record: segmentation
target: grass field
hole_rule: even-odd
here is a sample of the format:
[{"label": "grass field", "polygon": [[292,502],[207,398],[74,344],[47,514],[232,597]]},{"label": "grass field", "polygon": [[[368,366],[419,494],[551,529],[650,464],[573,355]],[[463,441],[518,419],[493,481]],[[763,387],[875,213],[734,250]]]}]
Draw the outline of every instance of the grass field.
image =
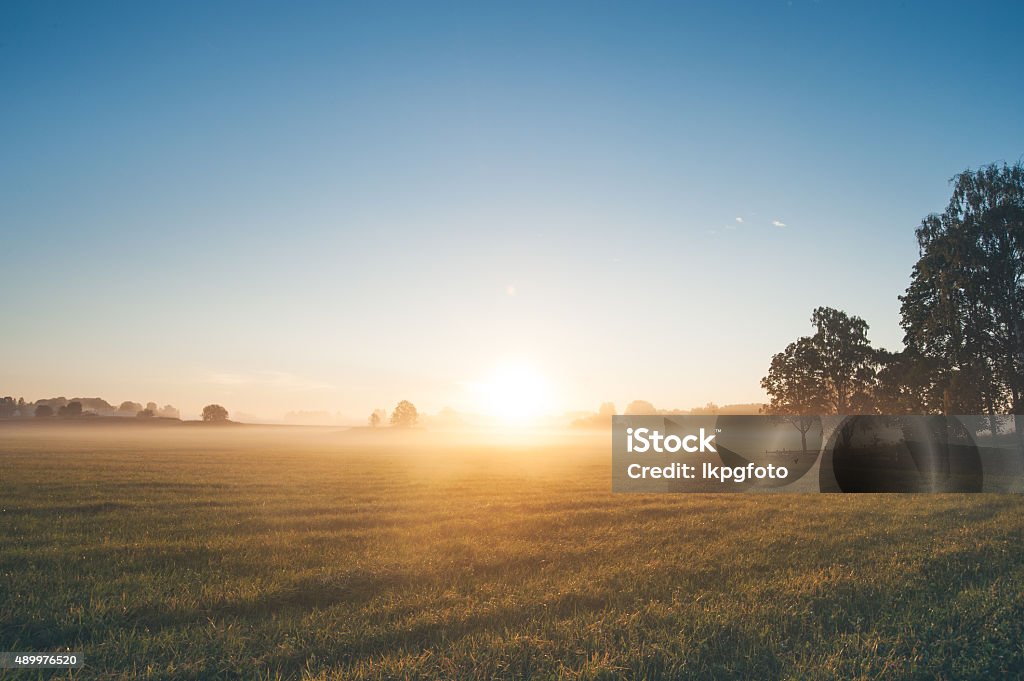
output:
[{"label": "grass field", "polygon": [[380,433],[373,438],[323,430],[244,428],[55,428],[2,426],[0,430],[0,651],[72,649],[84,652],[87,665],[75,678],[130,679],[288,678],[355,679],[997,678],[1024,675],[1024,501],[1018,496],[611,495],[608,436],[565,435],[558,443],[497,445]]}]

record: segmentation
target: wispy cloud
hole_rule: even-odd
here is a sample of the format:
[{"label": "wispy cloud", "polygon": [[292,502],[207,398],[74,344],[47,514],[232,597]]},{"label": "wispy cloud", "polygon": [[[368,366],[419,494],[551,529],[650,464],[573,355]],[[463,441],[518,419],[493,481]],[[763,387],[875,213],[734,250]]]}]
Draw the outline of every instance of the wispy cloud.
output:
[{"label": "wispy cloud", "polygon": [[739,224],[743,224],[744,223],[744,219],[741,217],[736,217],[735,220],[735,222]]},{"label": "wispy cloud", "polygon": [[772,225],[778,228],[783,228],[787,226],[784,222],[781,221],[776,219],[772,221]]},{"label": "wispy cloud", "polygon": [[336,387],[328,383],[302,377],[286,372],[267,370],[258,372],[236,373],[215,372],[208,375],[205,382],[228,387],[266,387],[287,392],[300,392],[332,390]]}]

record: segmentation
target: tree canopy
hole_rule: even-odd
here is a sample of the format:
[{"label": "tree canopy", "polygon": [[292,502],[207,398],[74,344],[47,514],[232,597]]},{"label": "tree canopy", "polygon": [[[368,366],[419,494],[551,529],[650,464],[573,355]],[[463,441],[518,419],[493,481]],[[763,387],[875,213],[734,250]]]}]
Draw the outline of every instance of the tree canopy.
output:
[{"label": "tree canopy", "polygon": [[953,178],[953,193],[945,212],[927,216],[916,231],[921,256],[913,269],[911,283],[901,301],[901,314],[907,348],[928,370],[917,377],[927,410],[949,413],[996,413],[1009,410],[1019,414],[1024,407],[1024,167],[1019,163],[1013,166],[993,164],[974,171],[965,171]]},{"label": "tree canopy", "polygon": [[773,356],[768,373],[760,382],[771,400],[765,411],[776,415],[845,414],[869,410],[871,401],[871,392],[876,371],[877,355],[867,339],[868,324],[862,319],[832,308],[820,307],[813,311],[810,321],[815,330],[814,335],[801,337],[789,344],[784,351]]},{"label": "tree canopy", "polygon": [[409,401],[404,400],[398,403],[391,416],[391,425],[401,427],[408,427],[416,425],[418,418],[418,413],[416,407]]},{"label": "tree canopy", "polygon": [[218,404],[212,404],[204,407],[202,411],[202,420],[205,422],[227,422],[229,414],[226,408]]}]

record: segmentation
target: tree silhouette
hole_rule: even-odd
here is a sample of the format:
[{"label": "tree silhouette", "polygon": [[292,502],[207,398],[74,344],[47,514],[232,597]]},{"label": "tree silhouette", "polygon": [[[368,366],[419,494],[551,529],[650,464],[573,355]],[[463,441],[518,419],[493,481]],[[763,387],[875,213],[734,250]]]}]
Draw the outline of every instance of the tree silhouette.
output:
[{"label": "tree silhouette", "polygon": [[[816,333],[798,339],[772,358],[768,373],[760,382],[770,397],[767,413],[785,416],[801,416],[826,413],[845,414],[871,410],[871,395],[877,363],[877,354],[867,339],[868,324],[862,319],[832,308],[820,307],[813,311],[811,318]],[[799,423],[798,428],[803,436],[806,432]]]},{"label": "tree silhouette", "polygon": [[83,411],[82,403],[78,401],[73,401],[59,408],[58,415],[62,417],[70,417],[72,418],[81,416]]},{"label": "tree silhouette", "polygon": [[156,412],[159,417],[165,418],[180,419],[180,413],[178,409],[169,404],[164,406]]},{"label": "tree silhouette", "polygon": [[204,407],[202,411],[202,420],[205,422],[226,422],[229,415],[227,409],[218,404],[211,404]]},{"label": "tree silhouette", "polygon": [[790,423],[800,432],[802,451],[807,451],[806,436],[817,420],[812,416],[828,412],[830,407],[819,373],[821,361],[810,338],[804,337],[788,345],[784,351],[773,356],[768,374],[760,383],[770,397],[770,403],[764,407],[763,412]]},{"label": "tree silhouette", "polygon": [[391,416],[391,425],[401,427],[410,427],[415,425],[418,420],[418,413],[415,406],[409,401],[404,400],[398,403]]},{"label": "tree silhouette", "polygon": [[895,353],[881,350],[877,352],[878,369],[873,390],[873,403],[878,413],[889,415],[939,413],[942,409],[941,394],[936,401],[936,392],[932,387],[928,387],[930,377],[933,373],[934,360],[922,357],[909,348]]},{"label": "tree silhouette", "polygon": [[140,403],[129,401],[123,401],[117,411],[122,414],[135,415],[144,408]]},{"label": "tree silhouette", "polygon": [[0,398],[0,417],[12,417],[19,406],[17,401],[11,396]]},{"label": "tree silhouette", "polygon": [[925,217],[916,233],[921,256],[913,268],[910,286],[901,298],[901,324],[906,333],[904,341],[909,351],[928,361],[928,373],[920,378],[919,390],[925,393],[931,410],[946,413],[994,413],[1007,410],[1024,414],[1024,166],[1019,162],[1013,166],[991,164],[976,171],[965,171],[953,178],[953,193],[944,213]]},{"label": "tree silhouette", "polygon": [[37,406],[34,411],[34,416],[41,418],[48,418],[54,416],[54,411],[52,407],[46,404],[42,404]]}]

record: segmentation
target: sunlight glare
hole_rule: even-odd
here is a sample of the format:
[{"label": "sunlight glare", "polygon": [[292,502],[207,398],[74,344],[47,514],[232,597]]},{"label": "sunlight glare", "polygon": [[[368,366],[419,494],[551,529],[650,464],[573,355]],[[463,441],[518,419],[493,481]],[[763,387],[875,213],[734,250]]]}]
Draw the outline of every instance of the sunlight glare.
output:
[{"label": "sunlight glare", "polygon": [[482,382],[475,385],[480,405],[487,415],[500,419],[503,423],[520,425],[535,421],[539,417],[545,414],[550,405],[550,388],[544,377],[531,366],[521,363],[500,365]]}]

